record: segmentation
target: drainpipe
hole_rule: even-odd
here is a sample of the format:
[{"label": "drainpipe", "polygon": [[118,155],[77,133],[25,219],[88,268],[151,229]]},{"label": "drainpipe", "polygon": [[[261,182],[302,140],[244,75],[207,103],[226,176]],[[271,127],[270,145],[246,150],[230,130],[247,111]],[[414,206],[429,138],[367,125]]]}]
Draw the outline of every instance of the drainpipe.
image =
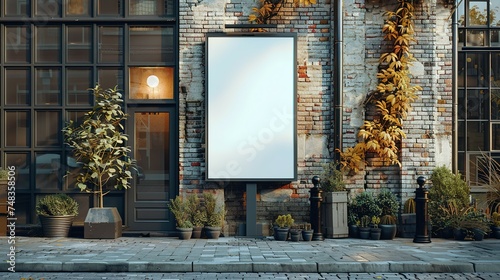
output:
[{"label": "drainpipe", "polygon": [[343,0],[334,0],[335,11],[334,22],[334,67],[333,71],[334,75],[334,82],[335,86],[334,91],[334,148],[334,158],[336,161],[340,161],[340,154],[336,150],[343,150],[342,137],[343,139],[343,33]]},{"label": "drainpipe", "polygon": [[[453,40],[452,49],[453,56],[452,61],[452,96],[453,94],[452,103],[452,142],[452,152],[454,156],[452,158],[452,170],[456,175],[458,168],[458,158],[457,154],[458,148],[458,124],[457,120],[458,114],[458,87],[457,83],[458,77],[457,69],[458,65],[458,49],[457,45],[458,33],[458,23],[456,9],[455,9],[453,13],[452,20],[452,36]],[[457,0],[455,3],[455,8],[461,2]]]}]

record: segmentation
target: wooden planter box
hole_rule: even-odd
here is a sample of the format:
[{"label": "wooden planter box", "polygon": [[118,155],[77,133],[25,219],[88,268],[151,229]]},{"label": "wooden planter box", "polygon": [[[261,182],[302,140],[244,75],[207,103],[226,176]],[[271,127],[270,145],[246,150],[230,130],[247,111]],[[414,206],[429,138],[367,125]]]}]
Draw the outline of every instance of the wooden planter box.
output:
[{"label": "wooden planter box", "polygon": [[347,210],[348,200],[347,191],[340,192],[328,192],[322,194],[323,201],[321,205],[321,213],[323,233],[326,238],[341,238],[348,237],[348,231]]},{"label": "wooden planter box", "polygon": [[401,214],[399,227],[398,225],[399,236],[403,238],[413,238],[415,237],[416,229],[416,216],[415,212],[410,214]]}]

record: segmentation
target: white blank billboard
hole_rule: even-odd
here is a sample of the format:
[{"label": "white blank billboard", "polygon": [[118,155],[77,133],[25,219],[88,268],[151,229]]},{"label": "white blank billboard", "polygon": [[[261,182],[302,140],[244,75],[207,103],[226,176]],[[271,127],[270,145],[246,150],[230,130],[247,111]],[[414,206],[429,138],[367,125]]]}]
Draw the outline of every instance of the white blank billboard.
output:
[{"label": "white blank billboard", "polygon": [[219,33],[207,34],[206,57],[207,105],[206,127],[207,154],[206,159],[207,167],[206,180],[257,181],[286,181],[296,180],[296,48],[296,36],[292,34],[269,34],[255,33],[234,35]]}]

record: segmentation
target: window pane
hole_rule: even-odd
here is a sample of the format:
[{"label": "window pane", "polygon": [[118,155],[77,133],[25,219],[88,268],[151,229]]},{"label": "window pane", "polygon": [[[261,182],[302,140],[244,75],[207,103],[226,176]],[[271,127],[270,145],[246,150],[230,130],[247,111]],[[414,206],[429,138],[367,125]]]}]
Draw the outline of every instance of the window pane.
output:
[{"label": "window pane", "polygon": [[173,43],[173,29],[164,27],[130,27],[130,62],[153,62],[157,63],[162,62],[174,62]]},{"label": "window pane", "polygon": [[122,0],[98,0],[98,15],[111,15],[115,16],[123,14],[121,12],[123,5],[123,4]]},{"label": "window pane", "polygon": [[487,25],[488,21],[487,12],[487,5],[486,1],[472,1],[470,2],[469,3],[469,10],[468,17],[469,25],[472,26]]},{"label": "window pane", "polygon": [[61,117],[61,113],[58,111],[38,111],[35,113],[36,141],[36,146],[59,146],[60,144]]},{"label": "window pane", "polygon": [[6,146],[15,147],[29,147],[29,125],[30,121],[28,112],[14,112],[8,111],[10,112],[6,112],[6,118],[5,131],[4,131],[6,138]]},{"label": "window pane", "polygon": [[119,89],[124,89],[123,82],[123,71],[120,69],[109,68],[105,68],[103,69],[99,69],[98,72],[98,77],[100,86],[105,89],[117,87]]},{"label": "window pane", "polygon": [[49,69],[37,69],[36,72],[36,105],[60,105],[61,101],[60,93],[61,91],[61,76],[60,69],[56,68],[51,68]]},{"label": "window pane", "polygon": [[458,124],[458,151],[465,151],[466,144],[465,140],[466,142],[465,132],[466,134],[465,127],[465,121],[459,121]]},{"label": "window pane", "polygon": [[13,105],[30,105],[30,81],[31,83],[30,73],[29,69],[5,69],[6,97],[6,104]]},{"label": "window pane", "polygon": [[90,5],[89,0],[66,0],[66,15],[69,15],[90,16]]},{"label": "window pane", "polygon": [[104,27],[100,26],[99,29],[99,62],[121,62],[123,59],[123,28],[119,27]]},{"label": "window pane", "polygon": [[494,120],[500,120],[500,88],[496,88],[498,89],[491,89],[491,100],[492,98],[491,107],[491,118]]},{"label": "window pane", "polygon": [[29,183],[30,166],[29,165],[29,155],[25,153],[6,153],[6,162],[7,166],[16,166],[16,189],[29,189],[30,184]]},{"label": "window pane", "polygon": [[61,0],[35,0],[36,8],[35,6],[35,11],[37,16],[46,16],[59,17],[61,13],[60,14],[61,9],[60,4]]},{"label": "window pane", "polygon": [[500,150],[500,124],[496,123],[493,123],[492,126],[492,150]]},{"label": "window pane", "polygon": [[90,27],[85,26],[83,27],[79,27],[72,26],[67,28],[67,46],[68,58],[67,58],[69,62],[91,62],[91,31]]},{"label": "window pane", "polygon": [[12,27],[8,26],[10,27],[6,27],[6,36],[5,40],[6,44],[6,54],[5,58],[7,62],[17,62],[30,63],[30,47],[29,49],[30,41],[30,35],[27,27],[16,26]]},{"label": "window pane", "polygon": [[486,38],[485,34],[488,32],[485,30],[467,30],[467,43],[466,41],[467,46],[485,46],[486,44]]},{"label": "window pane", "polygon": [[465,73],[466,75],[465,66],[466,66],[465,59],[465,54],[463,53],[458,53],[458,62],[457,69],[458,79],[457,83],[458,87],[464,87],[465,85]]},{"label": "window pane", "polygon": [[477,122],[471,121],[467,123],[467,151],[487,151],[489,148],[487,142],[488,129],[489,127],[488,122]]},{"label": "window pane", "polygon": [[173,15],[173,1],[159,0],[130,0],[129,5],[130,15],[145,15],[154,16]]},{"label": "window pane", "polygon": [[458,110],[457,108],[458,119],[462,120],[465,119],[466,113],[466,107],[465,90],[458,90]]},{"label": "window pane", "polygon": [[467,119],[489,119],[489,114],[488,107],[490,103],[488,93],[486,90],[467,90]]},{"label": "window pane", "polygon": [[490,37],[491,46],[500,46],[500,31],[498,30],[491,30],[491,39]]},{"label": "window pane", "polygon": [[92,74],[90,69],[77,68],[75,69],[67,69],[67,90],[66,88],[67,96],[67,104],[72,105],[91,105],[91,95],[88,89],[92,87]]},{"label": "window pane", "polygon": [[488,62],[489,58],[488,53],[467,53],[467,87],[487,87],[489,82],[484,78],[489,76],[488,73],[489,64]]},{"label": "window pane", "polygon": [[6,0],[5,3],[5,15],[8,16],[29,16],[30,12],[30,1],[28,0]]},{"label": "window pane", "polygon": [[36,28],[36,50],[37,54],[36,59],[37,62],[60,62],[61,44],[60,39],[61,35],[60,31],[60,27],[53,27],[41,26]]},{"label": "window pane", "polygon": [[132,67],[130,70],[130,84],[129,88],[130,94],[129,99],[172,99],[173,97],[174,72],[172,67]]},{"label": "window pane", "polygon": [[49,153],[45,154],[41,153],[36,153],[35,165],[36,183],[36,189],[59,189],[59,186],[62,179],[63,173],[61,166],[61,158],[59,154],[53,153]]},{"label": "window pane", "polygon": [[500,2],[497,0],[490,0],[490,17],[491,15],[490,24],[492,26],[500,26]]}]

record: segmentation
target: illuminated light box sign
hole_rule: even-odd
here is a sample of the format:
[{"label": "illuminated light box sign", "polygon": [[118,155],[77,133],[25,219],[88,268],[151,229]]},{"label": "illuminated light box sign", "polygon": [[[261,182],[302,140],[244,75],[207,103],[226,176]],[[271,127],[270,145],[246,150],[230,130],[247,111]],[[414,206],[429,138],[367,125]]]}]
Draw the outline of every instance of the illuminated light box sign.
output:
[{"label": "illuminated light box sign", "polygon": [[240,34],[210,33],[206,39],[206,76],[207,86],[206,119],[207,167],[206,180],[228,181],[291,181],[296,180],[296,64],[296,34],[280,33],[264,34],[260,33]]}]

